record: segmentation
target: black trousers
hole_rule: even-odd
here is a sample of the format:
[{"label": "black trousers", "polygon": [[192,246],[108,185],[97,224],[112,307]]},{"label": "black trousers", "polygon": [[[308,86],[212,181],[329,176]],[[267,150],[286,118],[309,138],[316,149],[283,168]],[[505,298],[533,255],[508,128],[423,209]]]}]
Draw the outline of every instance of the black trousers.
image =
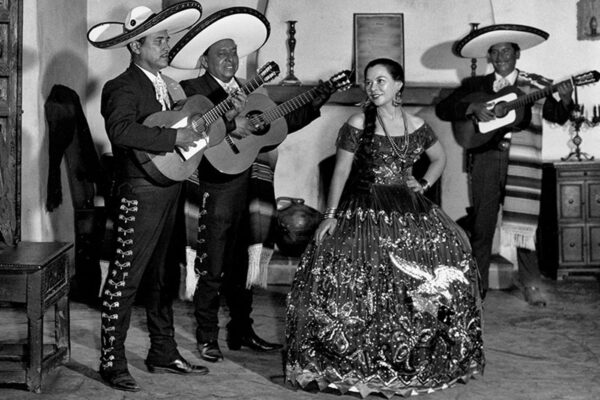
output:
[{"label": "black trousers", "polygon": [[195,262],[195,268],[199,275],[198,282],[194,296],[195,316],[197,323],[196,335],[198,343],[217,340],[219,328],[218,315],[222,293],[226,299],[231,319],[227,328],[232,332],[242,332],[250,328],[253,322],[250,316],[252,308],[252,290],[245,287],[248,265],[248,253],[249,221],[248,198],[249,170],[227,182],[219,183],[199,182],[200,214],[198,228],[197,256]]},{"label": "black trousers", "polygon": [[158,187],[142,179],[124,180],[119,185],[114,203],[117,209],[114,215],[116,239],[114,246],[115,252],[102,293],[101,320],[101,368],[121,370],[127,367],[124,345],[130,323],[131,310],[141,283],[143,283],[147,322],[150,339],[150,347],[147,357],[147,361],[158,364],[171,362],[179,356],[174,338],[172,282],[174,276],[178,276],[178,262],[168,262],[169,246],[175,225],[182,185],[178,184],[166,187]]},{"label": "black trousers", "polygon": [[[470,174],[471,180],[471,190],[473,209],[473,226],[471,234],[471,243],[474,255],[481,275],[483,293],[487,292],[489,285],[489,270],[495,230],[497,224],[499,208],[504,198],[508,164],[508,148],[501,150],[496,148],[472,154],[472,161]],[[518,272],[519,280],[526,286],[536,286],[541,278],[537,256],[537,252],[522,248],[517,248]]]}]

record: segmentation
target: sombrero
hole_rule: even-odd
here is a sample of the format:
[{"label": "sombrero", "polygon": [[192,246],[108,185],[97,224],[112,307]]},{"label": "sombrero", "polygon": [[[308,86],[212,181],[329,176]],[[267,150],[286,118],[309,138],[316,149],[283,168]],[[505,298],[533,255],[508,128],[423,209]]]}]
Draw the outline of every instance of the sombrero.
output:
[{"label": "sombrero", "polygon": [[462,39],[456,42],[454,47],[454,51],[458,56],[466,58],[479,58],[487,56],[489,48],[494,45],[500,43],[514,43],[518,44],[521,50],[527,49],[535,46],[546,40],[549,36],[548,32],[532,27],[523,25],[511,24],[498,24],[480,28],[472,31]]},{"label": "sombrero", "polygon": [[231,39],[236,43],[238,56],[242,58],[261,48],[266,42],[270,34],[270,25],[264,15],[253,9],[246,7],[231,7],[215,13],[206,18],[187,32],[172,48],[169,54],[170,66],[179,69],[199,69],[199,58],[211,45],[220,40]]},{"label": "sombrero", "polygon": [[197,22],[200,18],[202,14],[202,9],[200,3],[193,1],[184,1],[173,5],[165,9],[158,13],[153,13],[148,7],[142,6],[133,8],[127,15],[124,23],[118,22],[106,22],[95,25],[88,32],[87,36],[90,43],[94,46],[103,49],[112,49],[126,46],[127,44],[147,35],[164,30],[171,34],[182,31]]}]

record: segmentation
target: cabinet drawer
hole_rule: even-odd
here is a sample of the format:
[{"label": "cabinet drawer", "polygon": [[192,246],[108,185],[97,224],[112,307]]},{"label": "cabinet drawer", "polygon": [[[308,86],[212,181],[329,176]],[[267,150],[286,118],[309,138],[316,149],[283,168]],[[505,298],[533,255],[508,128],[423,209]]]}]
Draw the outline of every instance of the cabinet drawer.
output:
[{"label": "cabinet drawer", "polygon": [[559,233],[560,263],[585,263],[585,257],[583,244],[585,232],[584,226],[564,226],[559,228]]},{"label": "cabinet drawer", "polygon": [[589,240],[590,260],[590,264],[600,265],[600,226],[589,226]]},{"label": "cabinet drawer", "polygon": [[581,182],[571,183],[561,182],[558,184],[559,188],[559,196],[558,200],[559,218],[562,219],[581,219],[583,216],[582,199],[583,201],[583,183]]},{"label": "cabinet drawer", "polygon": [[588,199],[587,197],[588,211],[588,217],[591,218],[600,219],[600,181],[598,182],[592,182],[588,184],[587,189]]}]

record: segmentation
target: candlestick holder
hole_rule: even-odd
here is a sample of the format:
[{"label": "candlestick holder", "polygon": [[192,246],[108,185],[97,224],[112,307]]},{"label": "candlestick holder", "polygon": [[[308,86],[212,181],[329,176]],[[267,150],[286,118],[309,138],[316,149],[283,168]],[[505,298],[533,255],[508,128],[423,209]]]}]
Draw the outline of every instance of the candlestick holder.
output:
[{"label": "candlestick holder", "polygon": [[289,71],[287,76],[281,81],[281,85],[293,85],[297,86],[302,84],[301,82],[294,74],[295,58],[294,54],[296,43],[295,34],[296,32],[295,25],[298,21],[290,20],[286,21],[289,27],[288,32],[289,37],[287,41],[289,53],[288,66]]},{"label": "candlestick holder", "polygon": [[595,114],[592,120],[587,119],[584,114],[584,106],[576,103],[570,117],[570,122],[574,132],[574,134],[571,140],[575,146],[574,150],[570,152],[568,156],[560,158],[563,161],[590,161],[594,160],[594,156],[592,156],[587,153],[581,151],[580,147],[583,141],[580,135],[580,131],[583,126],[590,127],[596,126],[599,121],[597,116]]},{"label": "candlestick holder", "polygon": [[[477,62],[477,58],[471,58],[471,76],[475,77],[476,76]],[[471,27],[471,32],[473,32],[479,28],[477,27],[481,24],[479,23],[469,23],[469,24]]]}]

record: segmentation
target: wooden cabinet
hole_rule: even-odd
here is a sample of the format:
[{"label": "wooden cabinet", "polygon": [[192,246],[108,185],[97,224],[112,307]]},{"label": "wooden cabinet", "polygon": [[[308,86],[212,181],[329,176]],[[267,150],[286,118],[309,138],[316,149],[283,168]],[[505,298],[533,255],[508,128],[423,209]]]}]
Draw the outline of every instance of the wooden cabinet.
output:
[{"label": "wooden cabinet", "polygon": [[[20,242],[14,247],[0,248],[0,304],[15,304],[27,314],[27,341],[23,343],[3,343],[0,347],[0,383],[5,384],[26,384],[29,390],[40,394],[43,376],[58,365],[68,361],[70,356],[69,300],[68,298],[72,243],[47,242],[43,243],[33,242]],[[54,343],[44,343],[44,315],[50,307],[54,307]]]},{"label": "wooden cabinet", "polygon": [[[553,164],[555,184],[556,217],[556,232],[558,255],[557,279],[562,279],[569,275],[577,275],[595,273],[600,275],[600,162],[558,162]],[[552,241],[545,241],[541,249],[542,252],[552,245]],[[545,228],[543,221],[541,227]],[[544,197],[548,194],[543,192]]]}]

